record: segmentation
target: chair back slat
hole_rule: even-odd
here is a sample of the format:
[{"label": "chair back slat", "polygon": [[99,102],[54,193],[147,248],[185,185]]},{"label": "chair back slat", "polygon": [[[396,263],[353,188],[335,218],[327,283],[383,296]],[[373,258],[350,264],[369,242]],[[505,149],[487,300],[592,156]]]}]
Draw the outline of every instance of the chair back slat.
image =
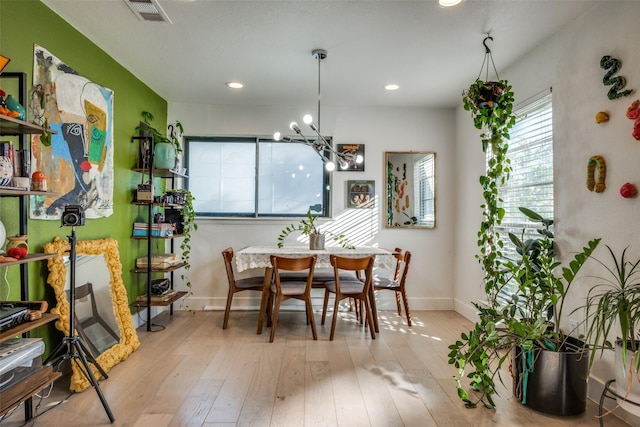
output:
[{"label": "chair back slat", "polygon": [[270,257],[270,261],[273,268],[274,280],[279,294],[282,290],[280,275],[280,271],[302,271],[307,270],[307,275],[305,279],[306,283],[306,287],[305,294],[309,294],[312,286],[314,270],[317,259],[317,255],[299,258],[286,257],[271,255]]},{"label": "chair back slat", "polygon": [[337,256],[332,254],[330,257],[330,262],[334,269],[334,280],[337,288],[339,291],[340,283],[340,270],[355,271],[360,276],[361,272],[364,272],[364,283],[362,295],[366,295],[372,283],[373,269],[375,259],[375,255],[358,258]]}]

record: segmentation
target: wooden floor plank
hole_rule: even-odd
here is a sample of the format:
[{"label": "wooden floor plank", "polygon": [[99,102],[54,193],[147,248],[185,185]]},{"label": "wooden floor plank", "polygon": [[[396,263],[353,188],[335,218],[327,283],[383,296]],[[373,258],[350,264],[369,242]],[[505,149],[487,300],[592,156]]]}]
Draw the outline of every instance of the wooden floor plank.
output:
[{"label": "wooden floor plank", "polygon": [[[452,311],[416,311],[412,313],[413,327],[407,328],[405,318],[392,311],[380,312],[380,332],[373,341],[367,329],[358,323],[353,312],[341,310],[334,341],[329,341],[330,318],[325,326],[318,325],[318,341],[313,340],[303,312],[283,312],[274,343],[268,343],[269,327],[260,335],[256,334],[256,311],[236,311],[232,313],[228,330],[221,330],[223,312],[176,312],[172,317],[163,312],[153,323],[167,326],[164,330],[155,325],[151,333],[142,328],[138,332],[142,346],[127,359],[113,368],[99,384],[117,421],[111,424],[95,391],[91,388],[81,393],[69,394],[68,378],[57,381],[49,397],[34,400],[38,415],[30,425],[52,427],[131,426],[205,426],[209,427],[268,426],[297,426],[518,427],[598,427],[597,404],[589,400],[586,413],[578,417],[558,418],[535,412],[515,400],[511,391],[511,380],[508,374],[496,400],[497,409],[466,409],[458,398],[453,376],[457,371],[447,363],[448,345],[471,328],[472,323]],[[0,422],[2,427],[24,426],[22,406]],[[622,427],[628,425],[614,416],[607,416],[606,427]]]}]

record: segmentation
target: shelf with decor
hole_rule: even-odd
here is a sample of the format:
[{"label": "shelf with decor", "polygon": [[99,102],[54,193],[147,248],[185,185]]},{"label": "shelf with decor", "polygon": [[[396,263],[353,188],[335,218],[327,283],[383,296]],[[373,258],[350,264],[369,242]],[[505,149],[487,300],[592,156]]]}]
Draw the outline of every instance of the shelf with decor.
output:
[{"label": "shelf with decor", "polygon": [[[32,396],[38,392],[47,385],[56,380],[61,374],[52,370],[51,366],[35,366],[29,370],[17,381],[3,390],[0,402],[0,416],[24,402],[25,420],[29,422],[33,417]],[[48,133],[55,134],[56,132],[27,122],[22,120],[4,115],[0,115],[0,136],[17,136],[19,140],[19,148],[24,151],[28,145],[27,135]],[[17,214],[19,218],[19,234],[23,236],[28,235],[28,200],[31,195],[54,195],[55,193],[28,190],[23,188],[1,187],[0,192],[0,198],[9,197],[14,197],[18,199],[19,208]],[[44,261],[54,256],[50,254],[38,253],[29,253],[23,258],[0,263],[0,267],[19,265],[20,271],[20,301],[29,301],[29,284],[28,263]],[[27,338],[31,330],[56,320],[59,316],[48,313],[43,313],[40,319],[25,322],[0,332],[0,343],[18,335]],[[26,73],[3,73],[2,78],[12,78],[17,79],[18,102],[23,106],[26,99]]]},{"label": "shelf with decor", "polygon": [[[55,134],[58,132],[36,125],[35,125],[19,119],[0,114],[0,135],[7,136],[15,136],[27,134],[40,134],[45,132],[45,130],[51,134]],[[6,77],[10,73],[4,73],[2,77]]]},{"label": "shelf with decor", "polygon": [[[170,225],[166,222],[160,223],[155,222],[154,208],[162,209],[163,214],[169,212],[178,213],[183,206],[181,203],[177,203],[167,194],[158,197],[154,192],[156,186],[152,185],[144,191],[151,191],[142,197],[138,197],[137,191],[132,204],[147,207],[146,223],[134,223],[134,233],[132,233],[132,239],[147,241],[146,265],[142,266],[136,265],[131,271],[135,273],[147,275],[146,294],[140,295],[131,306],[147,308],[146,317],[147,331],[151,331],[151,306],[168,306],[172,316],[173,312],[173,303],[187,295],[187,292],[174,290],[174,279],[173,272],[186,266],[186,262],[177,262],[160,268],[152,262],[154,256],[152,240],[162,240],[171,242],[165,255],[177,253],[174,243],[175,238],[184,238],[183,234],[175,230],[167,231],[161,229],[161,225]],[[139,136],[132,139],[140,141],[141,151],[141,158],[140,163],[146,167],[132,167],[133,171],[142,174],[142,184],[147,174],[150,185],[155,178],[166,180],[166,188],[175,189],[175,178],[187,178],[187,176],[173,169],[155,168],[154,154],[155,148],[154,138],[150,136]],[[171,298],[163,298],[152,293],[152,282],[154,274],[169,274],[169,290],[171,294]]]}]

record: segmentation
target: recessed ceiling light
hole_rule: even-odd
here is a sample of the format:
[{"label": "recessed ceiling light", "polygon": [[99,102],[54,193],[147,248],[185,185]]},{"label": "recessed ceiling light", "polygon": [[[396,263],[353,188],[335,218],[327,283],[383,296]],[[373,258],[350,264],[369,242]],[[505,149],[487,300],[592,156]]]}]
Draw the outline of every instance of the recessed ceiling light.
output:
[{"label": "recessed ceiling light", "polygon": [[235,81],[231,81],[226,83],[226,86],[233,89],[239,89],[243,88],[244,85],[240,82]]},{"label": "recessed ceiling light", "polygon": [[450,7],[455,6],[461,3],[464,0],[439,0],[440,7],[441,6],[446,7]]},{"label": "recessed ceiling light", "polygon": [[389,91],[394,91],[399,89],[399,85],[394,83],[389,84],[385,85],[385,89]]}]

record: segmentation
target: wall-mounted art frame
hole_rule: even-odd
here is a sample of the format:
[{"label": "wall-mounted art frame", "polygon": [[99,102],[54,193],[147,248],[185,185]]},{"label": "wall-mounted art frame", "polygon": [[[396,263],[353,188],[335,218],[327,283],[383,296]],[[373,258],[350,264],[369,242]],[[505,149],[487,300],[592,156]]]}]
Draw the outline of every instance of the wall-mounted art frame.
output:
[{"label": "wall-mounted art frame", "polygon": [[[364,144],[337,144],[337,152],[340,153],[345,154],[347,159],[347,163],[346,167],[339,166],[339,171],[364,171],[365,167],[365,161]],[[362,160],[359,164],[356,160],[360,156]]]},{"label": "wall-mounted art frame", "polygon": [[364,181],[358,180],[349,180],[347,183],[347,208],[373,208],[375,205],[375,181],[371,180]]}]

